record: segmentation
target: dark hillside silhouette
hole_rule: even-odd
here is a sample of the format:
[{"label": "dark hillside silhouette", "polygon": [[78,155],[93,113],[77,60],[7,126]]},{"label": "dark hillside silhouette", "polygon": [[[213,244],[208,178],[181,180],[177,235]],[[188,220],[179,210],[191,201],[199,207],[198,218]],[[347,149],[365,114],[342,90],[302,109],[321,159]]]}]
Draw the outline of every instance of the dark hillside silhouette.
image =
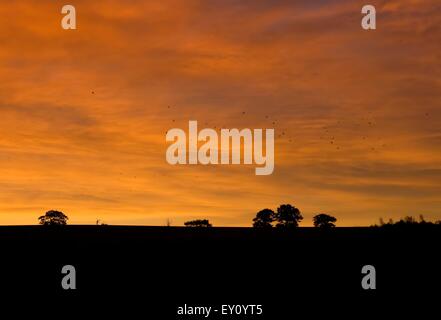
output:
[{"label": "dark hillside silhouette", "polygon": [[[380,313],[380,307],[396,312],[397,304],[392,299],[406,301],[433,296],[441,284],[438,276],[441,266],[438,253],[441,234],[439,227],[397,230],[384,228],[352,228],[336,227],[330,232],[323,232],[318,228],[296,228],[294,232],[287,232],[283,229],[273,228],[261,232],[254,228],[219,228],[108,226],[95,226],[68,225],[60,228],[35,226],[21,227],[0,227],[0,243],[2,247],[2,261],[0,271],[3,275],[2,290],[6,293],[16,290],[20,301],[27,301],[21,297],[28,292],[47,298],[56,293],[71,303],[73,297],[81,297],[78,301],[90,301],[101,309],[103,304],[98,299],[124,305],[125,311],[136,309],[149,316],[152,311],[160,313],[155,319],[176,319],[176,305],[209,299],[220,304],[226,298],[237,301],[247,300],[264,304],[265,319],[295,319],[299,312],[297,306],[323,310],[323,315],[335,314],[336,310],[345,311],[350,303]],[[365,292],[361,287],[361,268],[370,263],[378,269],[378,291]],[[62,277],[61,269],[66,263],[77,268],[78,290],[74,292],[64,291],[60,285]],[[255,320],[261,317],[248,317]]]},{"label": "dark hillside silhouette", "polygon": [[[313,310],[319,305],[325,316],[334,312],[341,301],[345,302],[342,308],[359,303],[360,309],[368,307],[375,311],[385,306],[396,313],[396,305],[390,302],[391,298],[401,298],[430,297],[441,285],[438,275],[441,268],[438,251],[441,240],[441,225],[409,218],[401,219],[411,228],[335,227],[328,233],[319,228],[296,227],[294,232],[290,229],[268,227],[273,210],[267,209],[257,213],[255,222],[264,221],[267,228],[263,232],[257,228],[211,227],[208,219],[188,221],[185,227],[165,226],[161,227],[81,225],[69,225],[59,228],[34,226],[14,227],[0,227],[0,244],[2,248],[2,261],[0,273],[4,275],[1,289],[8,294],[15,289],[20,297],[27,292],[33,292],[46,298],[55,293],[63,296],[69,304],[74,294],[102,308],[96,301],[113,299],[120,305],[128,300],[126,311],[139,307],[144,314],[154,311],[161,315],[154,319],[176,319],[176,305],[207,300],[223,303],[223,299],[238,301],[249,300],[253,303],[264,303],[265,319],[292,319],[298,315],[298,305]],[[65,291],[59,286],[62,278],[61,267],[68,264],[77,268],[78,290],[74,292]],[[362,269],[366,265],[374,265],[378,272],[378,290],[369,292],[361,289]],[[288,204],[278,210],[291,225],[298,225],[301,211]],[[378,303],[382,297],[385,304]],[[255,320],[261,317],[248,317]],[[288,288],[289,295],[284,294]]]}]

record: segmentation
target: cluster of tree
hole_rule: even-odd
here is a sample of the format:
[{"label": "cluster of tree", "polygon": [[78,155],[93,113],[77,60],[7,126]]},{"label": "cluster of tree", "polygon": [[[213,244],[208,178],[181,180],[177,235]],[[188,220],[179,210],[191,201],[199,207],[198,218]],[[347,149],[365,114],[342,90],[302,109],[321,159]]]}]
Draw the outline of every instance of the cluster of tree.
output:
[{"label": "cluster of tree", "polygon": [[[275,212],[270,209],[264,209],[258,212],[253,220],[253,228],[272,228],[274,223],[276,228],[297,228],[303,217],[299,209],[289,204],[284,204],[279,206]],[[434,222],[426,221],[421,214],[418,220],[411,216],[407,216],[395,222],[391,219],[386,223],[380,218],[380,225],[374,225],[374,227],[396,227],[419,226],[441,226],[441,220]],[[47,226],[55,226],[66,225],[68,218],[62,211],[50,210],[38,218],[40,224]],[[335,227],[336,218],[327,214],[322,213],[314,216],[313,219],[313,223],[314,227],[326,229]],[[207,219],[199,219],[197,220],[188,221],[183,224],[187,227],[195,227],[208,228],[213,226]],[[106,225],[99,220],[95,224]]]},{"label": "cluster of tree", "polygon": [[199,220],[194,220],[185,222],[184,225],[187,227],[200,227],[205,228],[212,227],[212,224],[210,224],[209,220],[205,219],[197,219]]},{"label": "cluster of tree", "polygon": [[39,222],[39,224],[47,226],[55,226],[66,225],[67,223],[68,218],[63,212],[54,210],[50,210],[45,213],[45,215],[43,215],[38,218]]},{"label": "cluster of tree", "polygon": [[[283,204],[278,207],[276,212],[270,209],[264,209],[258,212],[253,220],[253,228],[272,228],[274,223],[276,228],[293,228],[298,227],[299,223],[304,219],[299,209],[289,204]],[[322,213],[314,216],[313,221],[314,226],[320,228],[331,228],[335,227],[336,218],[327,214]]]},{"label": "cluster of tree", "polygon": [[386,224],[382,218],[380,218],[380,222],[379,225],[374,225],[374,227],[404,227],[425,226],[441,226],[441,220],[435,221],[437,222],[426,221],[423,216],[424,215],[420,215],[418,220],[412,216],[407,216],[395,222],[393,219],[389,219],[389,220]]}]

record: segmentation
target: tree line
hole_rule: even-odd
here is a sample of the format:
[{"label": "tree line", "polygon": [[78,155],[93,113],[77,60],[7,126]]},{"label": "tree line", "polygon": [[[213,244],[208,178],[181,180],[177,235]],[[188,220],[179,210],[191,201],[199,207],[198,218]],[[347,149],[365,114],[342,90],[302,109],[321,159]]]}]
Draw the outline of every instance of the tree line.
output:
[{"label": "tree line", "polygon": [[[282,204],[274,211],[267,208],[259,211],[253,219],[252,224],[253,228],[260,229],[269,229],[274,227],[280,229],[290,229],[298,227],[303,218],[299,209],[289,204]],[[391,218],[387,223],[380,219],[380,224],[371,226],[372,227],[380,227],[384,228],[397,227],[420,226],[441,226],[441,220],[434,222],[426,221],[421,214],[418,220],[411,216],[405,217],[395,222]],[[51,210],[38,218],[40,224],[47,226],[58,226],[67,224],[68,217],[62,211]],[[313,216],[313,223],[314,227],[324,229],[330,229],[335,227],[337,219],[331,215],[323,213]],[[184,227],[209,228],[213,226],[208,219],[198,219],[185,222]],[[98,225],[100,220],[96,220]],[[168,226],[171,224],[168,222]],[[101,225],[107,225],[102,223]]]},{"label": "tree line", "polygon": [[[293,228],[298,227],[299,223],[304,219],[299,209],[289,204],[283,204],[278,207],[276,211],[269,209],[264,209],[258,212],[253,220],[253,228],[262,228],[266,229],[271,228],[274,226],[277,228]],[[313,223],[314,227],[323,228],[334,228],[337,220],[336,218],[330,215],[324,213],[320,213],[313,217]]]}]

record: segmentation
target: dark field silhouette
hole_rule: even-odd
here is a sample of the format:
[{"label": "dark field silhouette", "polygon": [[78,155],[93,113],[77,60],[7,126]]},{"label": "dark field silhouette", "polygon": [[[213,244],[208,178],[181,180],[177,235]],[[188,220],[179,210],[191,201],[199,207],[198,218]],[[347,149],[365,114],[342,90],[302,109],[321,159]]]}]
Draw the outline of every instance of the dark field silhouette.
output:
[{"label": "dark field silhouette", "polygon": [[[1,287],[11,295],[15,292],[23,299],[24,294],[42,294],[46,297],[61,296],[64,301],[74,301],[75,305],[108,303],[113,300],[128,310],[162,315],[161,319],[174,319],[176,305],[186,303],[212,304],[233,303],[264,304],[265,319],[277,319],[282,316],[297,316],[299,308],[311,308],[318,303],[314,314],[330,315],[345,312],[356,306],[365,312],[374,312],[384,307],[392,313],[395,301],[402,299],[423,300],[428,303],[435,297],[430,292],[439,290],[440,278],[439,246],[441,238],[441,227],[411,229],[367,227],[359,228],[310,228],[298,227],[294,229],[218,228],[95,226],[66,226],[53,228],[42,226],[0,227],[0,242],[2,249],[1,271],[4,276]],[[71,292],[61,289],[61,268],[69,263],[77,269],[77,289]],[[364,265],[374,265],[377,271],[377,289],[369,291],[361,288],[361,270]]]}]

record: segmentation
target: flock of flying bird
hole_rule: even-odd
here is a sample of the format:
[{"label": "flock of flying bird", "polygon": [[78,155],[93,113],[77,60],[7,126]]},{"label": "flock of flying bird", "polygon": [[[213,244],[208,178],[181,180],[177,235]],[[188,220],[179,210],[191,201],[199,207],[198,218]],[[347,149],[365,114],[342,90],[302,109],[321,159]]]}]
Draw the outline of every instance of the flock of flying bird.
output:
[{"label": "flock of flying bird", "polygon": [[[358,130],[353,132],[352,136],[357,137],[358,136],[363,143],[365,143],[372,152],[380,149],[386,147],[386,144],[377,139],[369,138],[369,130],[375,127],[375,120],[371,117],[362,117],[358,123],[347,123],[347,128],[356,126]],[[345,130],[345,120],[337,120],[334,125],[322,126],[319,135],[319,140],[328,143],[334,150],[340,150],[344,148],[343,144],[337,141],[342,141],[337,138],[338,134],[341,138],[344,135],[343,130]],[[300,141],[294,138],[292,134],[289,134],[289,130],[279,125],[278,120],[272,119],[271,123],[276,133],[276,138],[283,139],[289,143],[294,143]],[[222,126],[214,125],[213,129],[223,129],[228,127],[226,126]],[[242,111],[240,116],[244,117],[247,115],[246,111]],[[265,120],[271,119],[269,115],[265,115]],[[168,111],[172,109],[172,106],[167,106]],[[176,123],[176,120],[172,118],[172,123]],[[205,122],[204,125],[207,126],[209,122]],[[358,134],[360,130],[362,130],[362,134]],[[429,116],[427,112],[425,116]]]},{"label": "flock of flying bird", "polygon": [[[338,143],[337,134],[340,129],[344,129],[343,126],[343,120],[338,120],[334,125],[322,126],[321,128],[322,130],[319,135],[319,140],[326,141],[331,146],[335,148],[335,150],[339,150],[343,148],[343,145]],[[370,150],[373,151],[386,147],[386,144],[378,141],[374,145],[368,142],[369,138],[367,133],[369,129],[374,127],[374,120],[367,118],[361,118],[361,123],[356,124],[359,129],[363,129],[361,127],[365,126],[364,130],[362,135],[358,135],[366,144],[370,144]],[[276,129],[276,138],[284,139],[290,143],[299,142],[295,139],[287,132],[289,131],[285,128],[279,128],[277,131],[278,123],[274,118],[271,122],[274,129]],[[212,127],[215,129],[222,129],[227,127],[225,126],[219,126],[217,125]],[[241,112],[242,117],[246,117],[246,110]],[[170,111],[173,109],[169,104],[166,109]],[[265,115],[266,120],[270,119],[270,115]],[[170,122],[174,123],[177,121],[173,118]],[[425,112],[425,116],[428,117],[429,113]],[[95,95],[95,91],[91,91],[91,94]],[[330,131],[334,129],[334,134]],[[207,126],[208,122],[203,123]]]},{"label": "flock of flying bird", "polygon": [[[337,136],[342,137],[348,136],[348,127],[353,129],[351,133],[352,137],[358,137],[373,152],[387,146],[384,142],[383,144],[380,139],[369,138],[369,130],[375,128],[375,121],[373,117],[363,117],[356,123],[352,121],[345,122],[343,119],[337,120],[334,124],[320,127],[319,140],[327,144],[336,150],[341,150],[344,145],[338,142],[344,138],[338,139]],[[276,138],[281,139],[290,143],[300,142],[300,139],[295,139],[292,134],[290,134],[288,129],[281,127],[277,119],[273,119],[268,115],[264,115],[265,121],[271,121],[272,126],[275,130],[276,134]],[[168,112],[173,111],[174,115],[179,114],[171,106],[167,106]],[[214,125],[213,129],[219,129],[228,128],[225,126]],[[241,111],[241,116],[246,117],[247,113],[246,111]],[[176,123],[176,119],[171,119],[171,123]],[[427,111],[424,116],[429,117],[429,113]],[[208,127],[208,120],[203,124]],[[91,95],[95,95],[95,91],[91,91]]]}]

